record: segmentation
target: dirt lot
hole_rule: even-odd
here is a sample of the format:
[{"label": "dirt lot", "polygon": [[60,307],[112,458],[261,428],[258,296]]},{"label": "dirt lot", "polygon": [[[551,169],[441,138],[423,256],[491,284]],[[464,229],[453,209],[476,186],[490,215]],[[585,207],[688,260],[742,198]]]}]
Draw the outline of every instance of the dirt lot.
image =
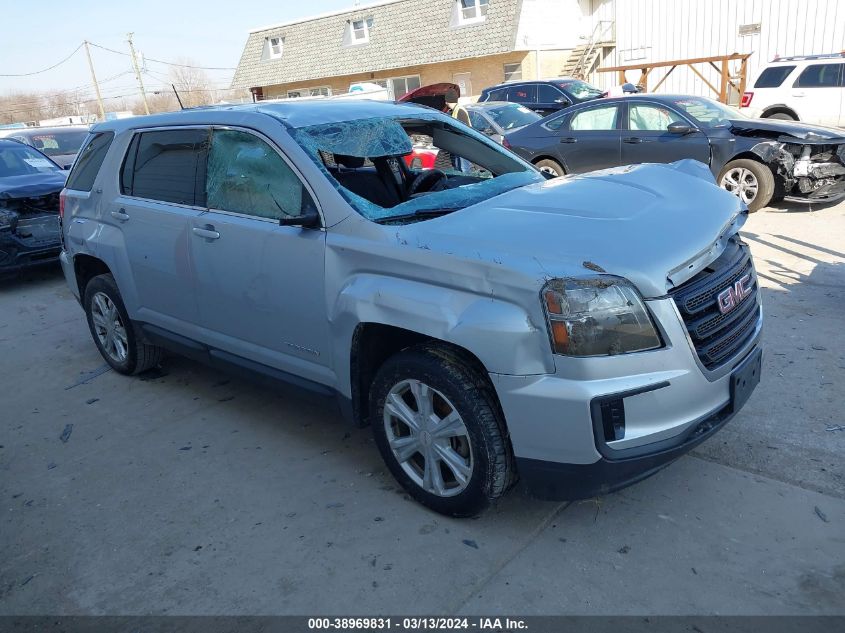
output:
[{"label": "dirt lot", "polygon": [[450,520],[431,513],[405,497],[384,468],[367,429],[349,429],[328,404],[239,381],[183,359],[169,358],[160,370],[138,379],[108,372],[90,339],[82,314],[56,269],[0,285],[0,371],[4,386],[0,426],[0,614],[417,614],[421,613],[624,614],[845,614],[845,208],[844,203],[828,208],[785,207],[754,214],[743,231],[753,248],[765,292],[765,372],[763,381],[742,413],[698,450],[647,481],[616,494],[588,502],[553,504],[513,494],[479,520]]}]

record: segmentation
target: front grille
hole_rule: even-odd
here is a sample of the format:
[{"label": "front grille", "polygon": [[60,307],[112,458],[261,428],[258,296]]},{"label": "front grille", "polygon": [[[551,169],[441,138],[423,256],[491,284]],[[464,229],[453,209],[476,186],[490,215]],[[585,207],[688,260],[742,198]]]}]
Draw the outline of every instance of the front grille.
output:
[{"label": "front grille", "polygon": [[[754,334],[760,313],[759,288],[756,274],[748,247],[735,236],[730,241],[722,255],[705,269],[670,293],[678,308],[702,364],[708,369],[715,369],[732,359]],[[751,293],[730,311],[724,314],[718,309],[717,296],[750,271],[751,277]]]}]

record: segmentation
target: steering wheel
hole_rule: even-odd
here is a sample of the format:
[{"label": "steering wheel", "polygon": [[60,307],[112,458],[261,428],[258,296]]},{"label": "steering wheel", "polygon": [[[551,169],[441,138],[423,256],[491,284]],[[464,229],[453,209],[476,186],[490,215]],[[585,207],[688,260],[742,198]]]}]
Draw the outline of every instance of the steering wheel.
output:
[{"label": "steering wheel", "polygon": [[442,191],[445,187],[448,176],[444,172],[438,169],[431,169],[419,173],[411,182],[408,188],[408,196],[420,193]]}]

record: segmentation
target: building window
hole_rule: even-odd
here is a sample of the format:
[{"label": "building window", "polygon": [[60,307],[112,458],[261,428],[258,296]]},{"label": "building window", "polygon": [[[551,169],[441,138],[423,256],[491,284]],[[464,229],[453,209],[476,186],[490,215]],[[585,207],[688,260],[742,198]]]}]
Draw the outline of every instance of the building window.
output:
[{"label": "building window", "polygon": [[377,80],[373,82],[388,89],[388,99],[395,100],[401,97],[411,91],[420,88],[421,84],[419,75],[408,76],[392,78],[385,80]]},{"label": "building window", "polygon": [[508,63],[504,65],[504,79],[507,83],[507,81],[516,81],[522,79],[522,70],[521,63]]},{"label": "building window", "polygon": [[351,21],[349,24],[349,42],[352,44],[359,44],[368,43],[370,36],[370,32],[373,26],[373,17],[366,17],[368,18]]},{"label": "building window", "polygon": [[295,89],[291,89],[286,92],[287,98],[298,98],[312,96],[310,97],[321,96],[331,96],[332,92],[330,86],[315,86],[315,87]]},{"label": "building window", "polygon": [[460,5],[460,20],[464,23],[481,21],[485,19],[488,7],[488,0],[458,0]]},{"label": "building window", "polygon": [[270,37],[266,39],[267,53],[268,51],[267,57],[271,59],[277,59],[282,57],[283,51],[283,39],[280,37]]}]

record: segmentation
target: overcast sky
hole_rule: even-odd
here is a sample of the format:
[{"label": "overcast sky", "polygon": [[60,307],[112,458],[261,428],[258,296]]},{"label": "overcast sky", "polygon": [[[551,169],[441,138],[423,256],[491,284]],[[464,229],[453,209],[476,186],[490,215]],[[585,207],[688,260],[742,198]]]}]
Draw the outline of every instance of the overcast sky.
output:
[{"label": "overcast sky", "polygon": [[[126,34],[132,30],[136,50],[149,58],[170,61],[189,58],[201,66],[234,68],[237,64],[250,29],[318,14],[352,7],[355,0],[134,0],[130,3],[117,0],[13,0],[0,3],[3,27],[0,36],[0,75],[31,73],[51,66],[67,56],[84,40],[127,53]],[[0,76],[0,96],[20,91],[82,88],[93,94],[83,48],[65,63],[50,71],[26,77]],[[131,95],[137,88],[129,57],[91,47],[96,72],[104,96]],[[168,66],[147,60],[146,89],[157,88],[167,78]],[[227,87],[234,70],[207,71],[215,87]]]}]

